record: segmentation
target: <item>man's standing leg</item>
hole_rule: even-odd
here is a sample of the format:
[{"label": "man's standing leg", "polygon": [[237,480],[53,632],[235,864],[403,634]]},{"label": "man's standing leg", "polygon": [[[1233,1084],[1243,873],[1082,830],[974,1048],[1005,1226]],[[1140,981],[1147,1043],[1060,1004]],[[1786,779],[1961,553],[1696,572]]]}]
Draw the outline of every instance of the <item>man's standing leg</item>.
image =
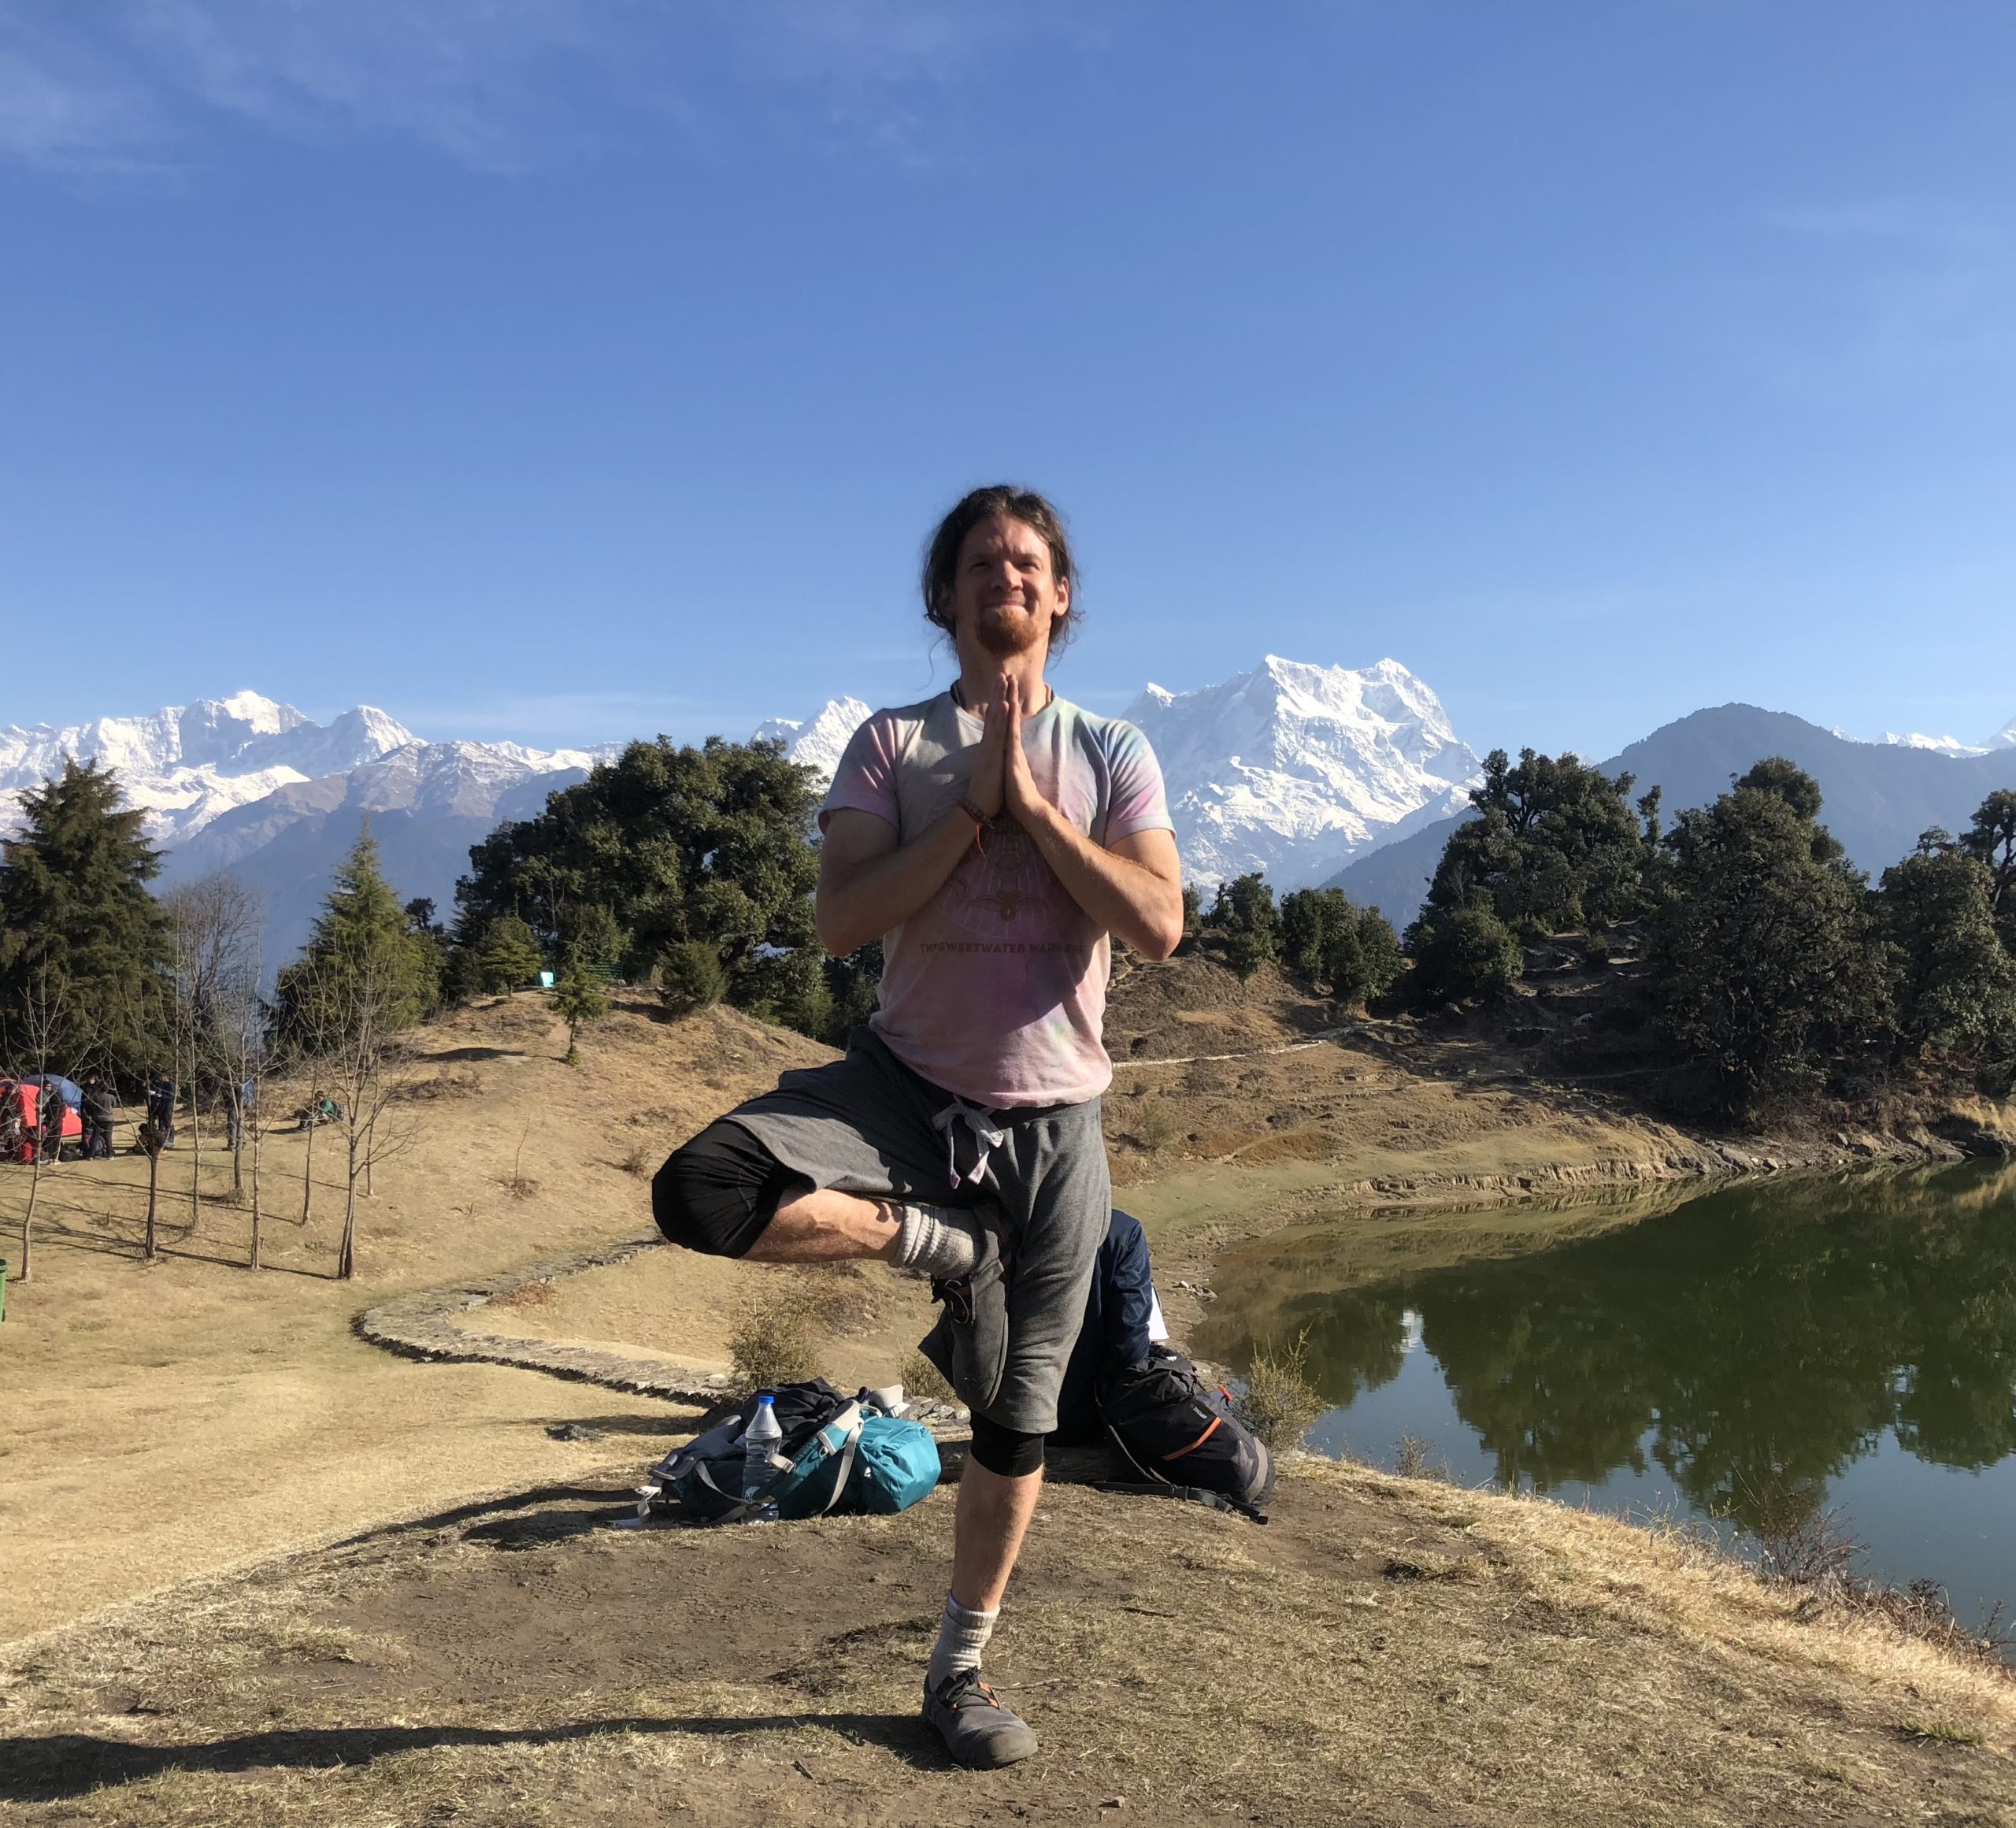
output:
[{"label": "man's standing leg", "polygon": [[1007,1354],[999,1391],[990,1404],[973,1407],[973,1438],[958,1494],[953,1578],[925,1682],[925,1715],[962,1763],[1001,1766],[1032,1755],[1037,1736],[981,1679],[980,1666],[1040,1494],[1044,1441],[1056,1428],[1058,1392],[1080,1326],[1099,1246],[1110,1222],[1110,1192],[1097,1102],[1015,1121],[1002,1114],[1010,1140],[993,1159],[1006,1202],[1014,1258],[1006,1302]]}]

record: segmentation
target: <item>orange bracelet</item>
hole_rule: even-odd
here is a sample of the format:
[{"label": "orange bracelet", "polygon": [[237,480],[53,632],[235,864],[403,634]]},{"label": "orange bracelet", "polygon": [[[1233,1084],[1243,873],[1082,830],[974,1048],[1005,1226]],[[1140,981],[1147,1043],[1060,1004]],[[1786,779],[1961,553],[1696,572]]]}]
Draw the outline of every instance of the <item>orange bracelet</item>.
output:
[{"label": "orange bracelet", "polygon": [[962,793],[957,803],[960,810],[974,821],[974,847],[984,856],[983,835],[987,821],[984,816],[969,796]]}]

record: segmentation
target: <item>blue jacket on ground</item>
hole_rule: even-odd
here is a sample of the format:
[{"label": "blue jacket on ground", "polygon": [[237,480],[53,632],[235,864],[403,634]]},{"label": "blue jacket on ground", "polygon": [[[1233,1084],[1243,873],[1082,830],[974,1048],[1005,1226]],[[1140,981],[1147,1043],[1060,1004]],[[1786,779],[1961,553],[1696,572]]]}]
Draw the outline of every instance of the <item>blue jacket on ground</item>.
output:
[{"label": "blue jacket on ground", "polygon": [[1132,1215],[1116,1209],[1099,1254],[1083,1326],[1066,1370],[1060,1391],[1056,1438],[1062,1444],[1077,1444],[1103,1439],[1106,1433],[1095,1395],[1099,1372],[1106,1363],[1138,1363],[1147,1357],[1152,1316],[1158,1312],[1152,1284],[1148,1250],[1142,1226]]}]

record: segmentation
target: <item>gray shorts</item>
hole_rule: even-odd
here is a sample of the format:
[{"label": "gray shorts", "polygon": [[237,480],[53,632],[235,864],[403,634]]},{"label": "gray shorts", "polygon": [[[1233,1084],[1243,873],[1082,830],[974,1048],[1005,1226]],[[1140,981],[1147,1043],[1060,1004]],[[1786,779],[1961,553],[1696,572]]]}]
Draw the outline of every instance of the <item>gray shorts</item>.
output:
[{"label": "gray shorts", "polygon": [[[784,1074],[776,1089],[727,1114],[786,1166],[821,1188],[943,1205],[992,1207],[1003,1222],[1012,1263],[1006,1285],[1009,1348],[999,1393],[980,1403],[965,1390],[961,1398],[999,1426],[1028,1433],[1048,1433],[1056,1429],[1058,1392],[1083,1319],[1098,1251],[1110,1225],[1111,1196],[1099,1101],[991,1111],[969,1106],[910,1071],[869,1030],[857,1031],[843,1060]],[[980,1162],[985,1130],[997,1136]]]}]

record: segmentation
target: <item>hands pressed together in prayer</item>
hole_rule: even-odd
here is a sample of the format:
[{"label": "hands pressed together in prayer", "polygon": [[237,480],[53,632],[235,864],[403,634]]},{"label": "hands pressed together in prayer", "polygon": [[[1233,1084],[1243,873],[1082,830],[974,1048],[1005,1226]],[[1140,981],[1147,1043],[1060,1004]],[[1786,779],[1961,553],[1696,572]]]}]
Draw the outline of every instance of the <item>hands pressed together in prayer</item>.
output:
[{"label": "hands pressed together in prayer", "polygon": [[1051,808],[1036,784],[1021,737],[1021,721],[1042,706],[1025,705],[1021,683],[1012,673],[1003,672],[985,711],[980,754],[967,789],[967,797],[989,819],[1003,812],[1031,829]]}]

